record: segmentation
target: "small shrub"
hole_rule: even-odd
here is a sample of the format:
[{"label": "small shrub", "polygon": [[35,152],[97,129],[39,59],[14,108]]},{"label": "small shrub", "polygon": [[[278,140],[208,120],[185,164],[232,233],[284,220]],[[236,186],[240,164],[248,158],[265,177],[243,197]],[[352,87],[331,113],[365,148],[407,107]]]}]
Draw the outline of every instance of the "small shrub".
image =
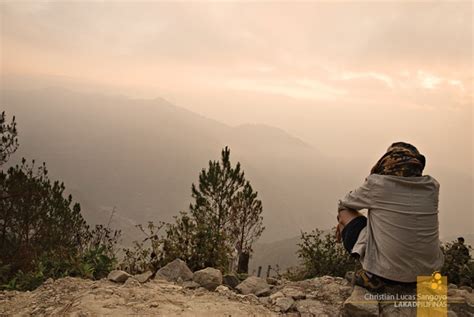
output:
[{"label": "small shrub", "polygon": [[443,248],[443,252],[445,257],[445,262],[441,271],[442,274],[447,276],[448,280],[448,283],[452,283],[458,285],[466,285],[474,287],[474,263],[470,255],[470,251],[472,252],[471,246],[467,245],[462,245],[457,242],[453,241],[445,244]]},{"label": "small shrub", "polygon": [[150,270],[154,272],[164,264],[163,253],[163,247],[164,239],[162,236],[161,230],[167,224],[161,222],[157,225],[150,221],[146,227],[140,224],[136,226],[146,237],[140,241],[133,241],[133,248],[123,248],[124,255],[120,265],[121,269],[126,271],[131,274],[138,274]]},{"label": "small shrub", "polygon": [[305,232],[301,232],[301,241],[298,245],[299,249],[297,252],[298,257],[302,260],[303,270],[295,269],[286,273],[290,279],[296,279],[309,278],[326,275],[337,276],[343,277],[347,271],[354,270],[356,260],[350,256],[340,243],[336,243],[334,228],[330,234],[325,234],[320,230],[316,229],[309,233]]}]

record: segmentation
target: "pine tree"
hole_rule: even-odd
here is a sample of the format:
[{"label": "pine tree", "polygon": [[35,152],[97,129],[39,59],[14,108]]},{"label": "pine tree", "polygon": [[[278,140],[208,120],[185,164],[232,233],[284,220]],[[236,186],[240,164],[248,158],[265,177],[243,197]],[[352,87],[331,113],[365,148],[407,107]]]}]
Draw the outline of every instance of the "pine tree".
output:
[{"label": "pine tree", "polygon": [[264,229],[262,213],[263,211],[262,202],[256,198],[258,193],[253,191],[253,189],[249,182],[247,181],[242,191],[239,192],[236,197],[233,208],[233,224],[236,243],[236,247],[238,254],[238,264],[237,273],[248,273],[248,266],[253,244],[261,235]]},{"label": "pine tree", "polygon": [[18,145],[17,131],[15,117],[13,117],[11,123],[9,124],[6,123],[6,116],[4,110],[0,115],[0,166],[7,162],[11,154],[12,154],[17,150],[19,143]]},{"label": "pine tree", "polygon": [[196,224],[196,233],[195,240],[196,252],[200,260],[196,263],[198,267],[217,267],[226,270],[228,266],[229,260],[233,245],[233,233],[234,231],[232,219],[233,215],[232,210],[238,193],[244,185],[245,179],[239,163],[233,168],[230,161],[230,149],[226,146],[221,153],[221,161],[209,161],[209,166],[207,170],[203,169],[199,176],[199,186],[192,184],[192,196],[195,202],[190,205],[190,212]]},{"label": "pine tree", "polygon": [[240,271],[247,271],[249,257],[252,251],[252,245],[260,236],[264,229],[262,222],[262,204],[248,181],[245,180],[244,174],[239,163],[232,167],[230,160],[230,148],[226,147],[221,151],[221,161],[209,161],[209,167],[200,172],[198,185],[192,184],[192,196],[195,202],[191,204],[189,213],[182,212],[180,217],[177,217],[174,224],[168,224],[163,245],[163,252],[164,262],[168,262],[176,258],[180,258],[185,261],[192,270],[196,270],[207,267],[215,267],[227,272],[235,249],[244,267]]},{"label": "pine tree", "polygon": [[64,198],[65,185],[57,181],[51,182],[48,177],[48,172],[44,164],[38,168],[28,165],[24,158],[21,164],[10,168],[5,172],[0,170],[0,188],[9,198],[0,200],[0,262],[9,263],[12,272],[21,271],[26,272],[33,269],[39,257],[47,255],[58,259],[67,258],[78,253],[88,233],[88,227],[80,212],[79,204],[73,204],[71,196]]}]

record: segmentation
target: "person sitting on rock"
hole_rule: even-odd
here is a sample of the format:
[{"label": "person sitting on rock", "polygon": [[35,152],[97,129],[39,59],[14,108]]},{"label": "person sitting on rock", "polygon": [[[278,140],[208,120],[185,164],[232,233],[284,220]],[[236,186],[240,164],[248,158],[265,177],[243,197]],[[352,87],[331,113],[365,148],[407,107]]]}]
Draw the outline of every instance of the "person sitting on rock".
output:
[{"label": "person sitting on rock", "polygon": [[[342,241],[345,248],[351,255],[359,259],[362,269],[354,273],[353,283],[372,291],[379,290],[387,283],[414,283],[419,275],[429,275],[443,267],[444,257],[440,246],[438,213],[439,184],[432,176],[422,175],[425,164],[425,157],[421,155],[415,146],[400,141],[392,144],[372,169],[362,186],[350,192],[338,203],[338,224],[336,232],[338,241]],[[361,209],[368,209],[367,217],[360,213]]]}]

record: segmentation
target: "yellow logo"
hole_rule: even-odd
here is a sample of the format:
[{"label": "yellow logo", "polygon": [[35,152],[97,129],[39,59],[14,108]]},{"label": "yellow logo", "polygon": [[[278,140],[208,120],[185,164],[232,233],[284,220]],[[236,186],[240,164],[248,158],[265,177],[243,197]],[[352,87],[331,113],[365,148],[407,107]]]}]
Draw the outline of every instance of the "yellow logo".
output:
[{"label": "yellow logo", "polygon": [[417,317],[443,317],[447,316],[447,276],[442,276],[439,272],[435,272],[430,276],[417,276]]},{"label": "yellow logo", "polygon": [[433,272],[431,283],[431,288],[433,289],[437,289],[441,290],[443,286],[442,285],[442,277],[440,273],[439,272],[435,272],[434,274]]}]

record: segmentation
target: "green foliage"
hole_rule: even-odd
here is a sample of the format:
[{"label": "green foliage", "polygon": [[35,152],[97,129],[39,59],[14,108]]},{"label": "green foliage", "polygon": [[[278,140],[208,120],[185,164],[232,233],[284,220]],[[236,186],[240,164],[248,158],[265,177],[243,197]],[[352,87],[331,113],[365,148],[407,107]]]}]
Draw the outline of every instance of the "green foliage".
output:
[{"label": "green foliage", "polygon": [[15,117],[13,117],[10,123],[6,123],[6,116],[4,110],[0,115],[0,166],[6,163],[12,153],[13,154],[17,149],[19,144],[17,136],[18,132],[17,131]]},{"label": "green foliage", "polygon": [[157,226],[150,222],[147,228],[139,227],[146,237],[143,241],[135,241],[133,248],[124,249],[124,257],[121,266],[130,273],[139,273],[150,269],[154,270],[175,259],[179,258],[186,262],[193,271],[210,266],[227,272],[232,259],[232,254],[235,249],[240,253],[244,252],[251,253],[253,244],[263,231],[262,204],[248,181],[245,181],[244,174],[239,163],[232,167],[230,160],[230,151],[227,147],[222,150],[220,161],[210,161],[208,169],[203,169],[199,176],[199,185],[192,185],[192,196],[195,202],[190,205],[190,212],[182,212],[175,219],[174,223],[161,223]]},{"label": "green foliage", "polygon": [[80,213],[80,204],[73,204],[71,195],[64,199],[65,185],[57,181],[52,182],[49,178],[45,164],[35,169],[34,162],[30,167],[23,158],[21,164],[10,168],[5,172],[0,170],[0,191],[4,197],[0,201],[0,262],[6,264],[1,267],[2,275],[0,279],[4,288],[14,288],[22,290],[31,289],[36,287],[49,277],[56,278],[67,276],[79,276],[91,278],[100,278],[105,276],[115,265],[114,247],[119,237],[119,232],[113,232],[108,228],[97,226],[91,231]]},{"label": "green foliage", "polygon": [[208,169],[203,169],[199,176],[199,185],[192,184],[192,196],[195,202],[190,205],[189,213],[181,213],[174,224],[167,225],[164,243],[164,259],[169,260],[178,257],[187,262],[191,269],[195,270],[210,266],[218,268],[224,271],[229,271],[233,251],[237,250],[240,254],[244,252],[251,253],[253,244],[260,236],[264,229],[262,225],[262,203],[257,198],[257,192],[254,192],[249,182],[245,180],[244,174],[239,163],[232,167],[230,160],[230,149],[226,147],[221,151],[221,161],[209,161]]},{"label": "green foliage", "polygon": [[441,271],[442,275],[446,275],[448,279],[448,283],[451,283],[459,285],[466,285],[474,287],[474,262],[470,254],[472,250],[471,246],[462,244],[458,242],[453,241],[445,244],[443,248],[443,252],[445,257],[445,261],[443,267]]},{"label": "green foliage", "polygon": [[234,168],[230,161],[230,150],[226,147],[221,154],[221,161],[209,161],[208,169],[203,169],[199,176],[199,182],[198,186],[192,184],[192,196],[195,202],[190,205],[190,213],[196,225],[196,235],[194,235],[196,252],[199,256],[193,265],[197,269],[209,266],[227,270],[229,263],[229,256],[232,252],[234,239],[233,234],[232,212],[237,195],[245,183],[244,174],[238,162]]},{"label": "green foliage", "polygon": [[133,248],[123,248],[124,255],[120,265],[121,269],[133,274],[138,274],[149,270],[154,272],[164,264],[165,262],[163,258],[163,247],[164,239],[162,236],[162,228],[167,224],[161,222],[157,225],[150,221],[145,228],[142,224],[137,225],[137,227],[146,237],[140,241],[133,241]]},{"label": "green foliage", "polygon": [[234,230],[233,235],[236,239],[236,247],[238,254],[238,265],[237,272],[242,273],[248,273],[248,265],[249,255],[253,252],[252,245],[261,235],[265,228],[263,225],[263,218],[261,215],[263,211],[262,202],[256,198],[258,193],[253,191],[253,189],[248,180],[241,191],[237,193],[233,206],[232,218],[233,230]]},{"label": "green foliage", "polygon": [[346,272],[354,269],[356,263],[354,258],[350,256],[340,243],[336,243],[335,235],[334,232],[325,235],[321,230],[315,229],[311,233],[303,232],[301,234],[301,242],[298,244],[299,248],[297,252],[298,256],[302,261],[304,271],[290,272],[290,273],[297,276],[292,277],[293,279],[298,278],[311,278],[317,276],[329,275],[334,276],[344,276]]},{"label": "green foliage", "polygon": [[166,234],[163,240],[163,254],[165,263],[172,261],[176,258],[180,258],[193,268],[197,268],[200,261],[200,254],[195,253],[195,237],[198,235],[196,222],[185,212],[181,212],[179,217],[175,217],[175,224],[166,224]]}]

